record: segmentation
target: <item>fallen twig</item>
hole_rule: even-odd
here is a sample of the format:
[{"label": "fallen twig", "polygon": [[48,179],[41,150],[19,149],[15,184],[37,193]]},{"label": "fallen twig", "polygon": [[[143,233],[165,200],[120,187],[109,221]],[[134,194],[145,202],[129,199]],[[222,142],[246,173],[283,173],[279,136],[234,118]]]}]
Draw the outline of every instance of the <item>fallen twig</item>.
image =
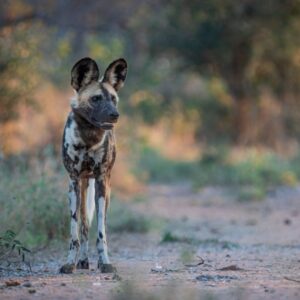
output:
[{"label": "fallen twig", "polygon": [[284,277],[284,279],[295,282],[300,283],[300,280],[287,277]]},{"label": "fallen twig", "polygon": [[196,264],[186,264],[183,266],[188,267],[196,267],[200,265],[204,264],[204,259],[198,256],[198,257],[200,261]]},{"label": "fallen twig", "polygon": [[241,268],[236,265],[230,265],[222,268],[216,270],[220,271],[245,271],[245,269]]}]

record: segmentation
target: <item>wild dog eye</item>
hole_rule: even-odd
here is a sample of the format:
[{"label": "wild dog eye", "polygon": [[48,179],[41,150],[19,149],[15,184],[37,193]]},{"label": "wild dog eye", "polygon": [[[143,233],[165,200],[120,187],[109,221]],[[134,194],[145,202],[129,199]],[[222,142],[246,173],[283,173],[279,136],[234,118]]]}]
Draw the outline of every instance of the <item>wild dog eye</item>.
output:
[{"label": "wild dog eye", "polygon": [[91,101],[95,103],[98,102],[102,100],[102,96],[100,95],[96,95],[92,97],[91,100]]}]

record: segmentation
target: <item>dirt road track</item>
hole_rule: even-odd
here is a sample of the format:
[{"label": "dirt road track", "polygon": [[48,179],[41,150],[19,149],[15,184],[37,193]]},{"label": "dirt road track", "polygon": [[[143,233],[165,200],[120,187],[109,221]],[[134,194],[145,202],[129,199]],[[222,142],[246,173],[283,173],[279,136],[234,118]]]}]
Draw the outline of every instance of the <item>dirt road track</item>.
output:
[{"label": "dirt road track", "polygon": [[[96,269],[96,255],[92,252],[92,266],[90,271],[78,271],[72,275],[60,275],[57,271],[64,258],[65,253],[58,249],[44,251],[36,254],[33,266],[33,273],[1,271],[0,286],[0,299],[127,299],[140,299],[149,293],[160,296],[156,299],[200,299],[223,299],[300,299],[300,188],[279,188],[262,201],[242,203],[235,200],[224,189],[214,188],[206,188],[199,192],[193,192],[189,186],[156,185],[148,188],[145,201],[131,204],[133,209],[154,219],[164,220],[165,227],[162,233],[158,230],[145,234],[124,233],[111,235],[109,243],[111,254],[122,280],[115,279],[113,275],[99,274]],[[166,230],[178,241],[161,243],[162,236]],[[5,286],[8,280],[17,281],[20,285],[12,287]],[[131,289],[142,291],[142,296],[133,296]],[[124,288],[129,293],[122,298]],[[193,267],[201,261],[200,256],[205,262]]]}]

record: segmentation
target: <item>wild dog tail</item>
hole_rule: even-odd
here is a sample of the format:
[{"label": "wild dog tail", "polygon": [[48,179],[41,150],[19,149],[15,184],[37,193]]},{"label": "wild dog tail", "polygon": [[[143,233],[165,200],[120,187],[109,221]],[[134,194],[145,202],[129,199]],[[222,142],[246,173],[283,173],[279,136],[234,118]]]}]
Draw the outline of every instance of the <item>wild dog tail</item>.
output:
[{"label": "wild dog tail", "polygon": [[95,179],[91,178],[92,179],[88,179],[88,185],[86,197],[86,208],[88,225],[91,226],[93,218],[95,207]]}]

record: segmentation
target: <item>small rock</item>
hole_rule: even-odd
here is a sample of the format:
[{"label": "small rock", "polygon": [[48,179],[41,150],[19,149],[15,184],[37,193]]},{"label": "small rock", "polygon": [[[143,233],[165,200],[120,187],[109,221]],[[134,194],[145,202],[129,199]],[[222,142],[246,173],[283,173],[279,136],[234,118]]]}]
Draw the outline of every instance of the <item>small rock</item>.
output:
[{"label": "small rock", "polygon": [[154,268],[151,269],[151,272],[156,273],[162,273],[164,271],[162,266],[157,263],[156,263]]},{"label": "small rock", "polygon": [[163,267],[157,263],[156,264],[154,269],[158,271],[162,271]]},{"label": "small rock", "polygon": [[22,285],[25,287],[32,287],[32,286],[31,282],[26,282]]},{"label": "small rock", "polygon": [[62,286],[66,286],[66,283],[62,282],[61,285]]},{"label": "small rock", "polygon": [[284,220],[284,224],[287,225],[291,225],[291,223],[292,223],[290,219],[288,219],[288,218]]},{"label": "small rock", "polygon": [[34,289],[28,289],[28,291],[31,295],[32,294],[36,293],[36,290]]}]

